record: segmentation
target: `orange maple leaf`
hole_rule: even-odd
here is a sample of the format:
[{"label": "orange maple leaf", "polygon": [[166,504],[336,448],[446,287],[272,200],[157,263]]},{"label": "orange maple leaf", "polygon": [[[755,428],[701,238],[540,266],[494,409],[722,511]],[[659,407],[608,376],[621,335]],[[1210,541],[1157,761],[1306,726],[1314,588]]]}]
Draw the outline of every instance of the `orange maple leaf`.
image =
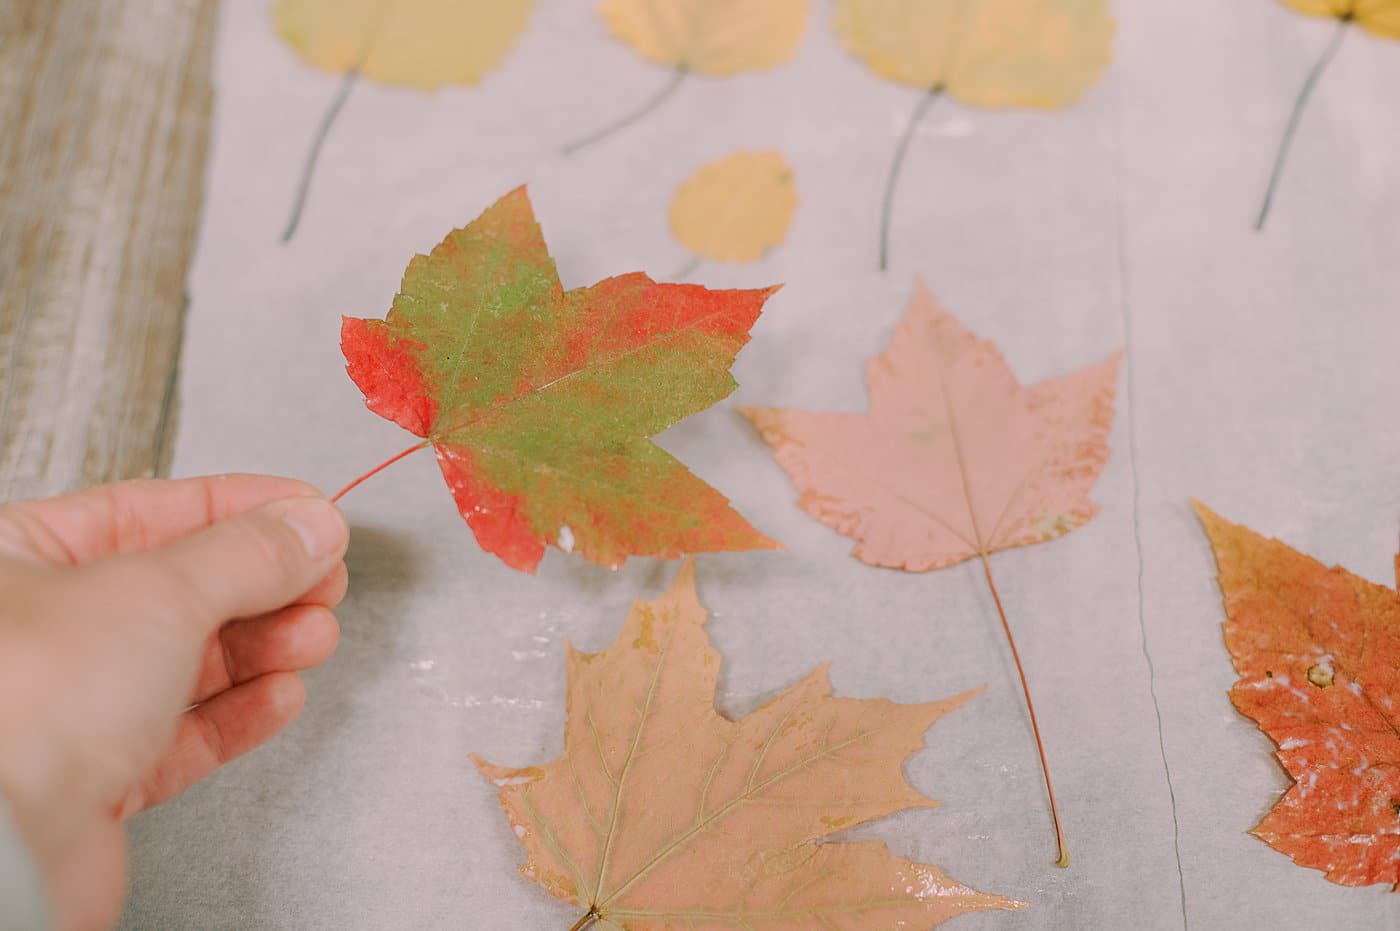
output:
[{"label": "orange maple leaf", "polygon": [[707,616],[696,596],[692,562],[687,560],[670,589],[654,602],[635,602],[614,645],[596,654],[568,653],[568,712],[563,755],[548,766],[513,769],[473,760],[500,789],[500,801],[529,858],[520,871],[555,896],[584,910],[573,931],[594,925],[630,931],[829,928],[866,929],[923,928],[968,911],[1025,907],[1011,900],[978,892],[951,880],[936,868],[896,856],[881,843],[816,843],[836,832],[901,810],[936,805],[905,783],[903,761],[922,746],[929,725],[973,694],[920,705],[832,697],[825,665],[740,721],[720,716],[713,705],[721,659],[702,628]]},{"label": "orange maple leaf", "polygon": [[800,492],[799,504],[816,518],[859,542],[853,553],[868,564],[917,571],[936,569],[979,556],[1020,675],[1045,775],[1063,866],[1068,858],[1028,686],[986,557],[997,550],[1047,541],[1085,524],[1099,509],[1088,495],[1109,457],[1107,438],[1114,414],[1114,393],[1121,352],[1099,364],[1029,387],[1021,387],[993,343],[978,339],[941,306],[918,280],[913,297],[884,354],[870,361],[867,377],[871,405],[868,413],[821,413],[763,407],[740,408],[757,427]]},{"label": "orange maple leaf", "polygon": [[1215,552],[1228,620],[1224,624],[1225,640],[1240,678],[1230,691],[1232,702],[1278,745],[1277,757],[1295,783],[1251,832],[1301,865],[1326,871],[1326,878],[1343,886],[1388,882],[1400,889],[1400,595],[1338,567],[1330,568],[1278,541],[1226,520],[1199,503],[1193,503]]}]

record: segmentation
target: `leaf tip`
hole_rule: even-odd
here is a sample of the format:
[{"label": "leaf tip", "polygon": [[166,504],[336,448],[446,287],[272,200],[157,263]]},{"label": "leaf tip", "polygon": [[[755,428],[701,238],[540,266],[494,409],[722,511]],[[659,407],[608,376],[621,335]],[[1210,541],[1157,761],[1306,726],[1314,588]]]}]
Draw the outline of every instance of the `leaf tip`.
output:
[{"label": "leaf tip", "polygon": [[928,703],[925,705],[933,715],[928,726],[944,715],[956,710],[967,702],[981,695],[986,690],[986,685],[982,684],[951,697]]},{"label": "leaf tip", "polygon": [[468,756],[481,775],[496,787],[503,790],[518,786],[528,785],[537,781],[544,776],[544,770],[538,767],[515,768],[497,765],[483,759],[474,752]]},{"label": "leaf tip", "polygon": [[355,317],[348,315],[342,315],[340,329],[340,344],[343,354],[347,355],[352,348],[351,343],[364,331],[369,327],[372,321],[368,319]]},{"label": "leaf tip", "polygon": [[737,405],[735,409],[761,434],[765,434],[777,418],[779,412],[777,408],[752,405]]},{"label": "leaf tip", "polygon": [[683,557],[679,570],[676,575],[661,597],[664,600],[678,600],[699,606],[698,593],[695,575],[695,560],[693,555],[688,554]]},{"label": "leaf tip", "polygon": [[1192,498],[1189,500],[1193,510],[1208,535],[1214,540],[1218,532],[1230,523],[1198,499]]},{"label": "leaf tip", "polygon": [[[512,218],[508,223],[520,224],[526,230],[537,230],[539,225],[533,207],[527,184],[521,184],[500,197],[478,217],[462,230],[480,228],[484,224],[488,229],[506,217]],[[543,248],[542,241],[539,246]]]},{"label": "leaf tip", "polygon": [[[939,300],[921,276],[915,276],[913,290],[900,323],[899,327],[907,326],[909,322],[923,316],[934,322],[952,320],[958,329],[963,329],[963,326]],[[872,359],[872,364],[876,361]]]},{"label": "leaf tip", "polygon": [[780,542],[766,535],[754,528],[751,544],[746,548],[751,551],[784,552],[788,552],[787,547]]},{"label": "leaf tip", "polygon": [[508,772],[507,768],[499,766],[490,762],[473,752],[468,755],[470,760],[480,774],[495,785]]},{"label": "leaf tip", "polygon": [[914,277],[914,285],[909,303],[911,312],[915,307],[922,308],[934,316],[948,314],[921,274]]},{"label": "leaf tip", "polygon": [[987,687],[985,683],[967,690],[955,696],[951,700],[956,701],[959,705],[979,696],[985,691]]},{"label": "leaf tip", "polygon": [[1190,502],[1206,536],[1211,549],[1216,558],[1217,566],[1222,569],[1221,560],[1228,544],[1230,533],[1236,526],[1212,510],[1199,500],[1192,498]]},{"label": "leaf tip", "polygon": [[[511,546],[482,546],[497,557],[510,569],[532,576],[536,575],[544,556],[545,545],[542,540],[530,539]],[[478,543],[482,543],[480,535],[477,535]]]}]

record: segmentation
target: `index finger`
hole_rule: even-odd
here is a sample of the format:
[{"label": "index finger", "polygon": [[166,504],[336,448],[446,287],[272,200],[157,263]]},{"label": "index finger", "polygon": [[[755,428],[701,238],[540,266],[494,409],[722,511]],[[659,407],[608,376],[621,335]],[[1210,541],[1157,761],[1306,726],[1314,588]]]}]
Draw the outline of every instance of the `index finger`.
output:
[{"label": "index finger", "polygon": [[217,522],[283,498],[321,495],[316,488],[294,479],[250,474],[230,474],[178,480],[136,480],[98,487],[58,498],[21,502],[0,506],[0,553],[31,561],[36,557],[47,565],[81,565],[109,555],[159,548]]}]

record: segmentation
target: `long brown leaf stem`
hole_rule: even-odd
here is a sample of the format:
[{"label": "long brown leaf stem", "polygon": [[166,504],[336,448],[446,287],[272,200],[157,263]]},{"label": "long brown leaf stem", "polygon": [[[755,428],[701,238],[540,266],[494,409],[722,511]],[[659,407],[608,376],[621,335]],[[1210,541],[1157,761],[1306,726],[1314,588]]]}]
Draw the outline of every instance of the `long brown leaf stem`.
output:
[{"label": "long brown leaf stem", "polygon": [[1338,25],[1331,41],[1312,69],[1301,89],[1282,138],[1261,209],[1255,224],[1255,231],[1261,231],[1268,217],[1297,130],[1306,107],[1322,77],[1338,52],[1353,17],[1349,14],[1338,18]]},{"label": "long brown leaf stem", "polygon": [[330,499],[332,503],[338,502],[350,491],[363,482],[404,458],[430,445],[430,440],[424,440],[391,457],[352,481],[339,491]]},{"label": "long brown leaf stem", "polygon": [[983,550],[980,555],[987,582],[995,603],[1018,674],[1034,735],[1050,806],[1060,854],[1054,865],[1068,867],[1070,860],[1058,811],[1042,739],[1025,672],[997,589],[992,575],[987,552]]},{"label": "long brown leaf stem", "polygon": [[281,238],[284,243],[290,241],[298,228],[309,193],[322,148],[336,120],[343,108],[361,73],[357,67],[346,72],[340,87],[324,115],[311,144],[294,199],[292,211]]},{"label": "long brown leaf stem", "polygon": [[897,146],[890,168],[883,197],[880,234],[880,271],[886,270],[888,262],[889,236],[894,196],[908,149],[917,128],[933,102],[944,92],[942,86],[935,86],[927,91],[922,97],[919,104],[913,113]]},{"label": "long brown leaf stem", "polygon": [[631,125],[657,109],[678,90],[689,72],[683,68],[677,68],[669,82],[657,93],[635,110],[596,131],[565,146],[562,150],[563,155],[570,155],[603,139]]}]

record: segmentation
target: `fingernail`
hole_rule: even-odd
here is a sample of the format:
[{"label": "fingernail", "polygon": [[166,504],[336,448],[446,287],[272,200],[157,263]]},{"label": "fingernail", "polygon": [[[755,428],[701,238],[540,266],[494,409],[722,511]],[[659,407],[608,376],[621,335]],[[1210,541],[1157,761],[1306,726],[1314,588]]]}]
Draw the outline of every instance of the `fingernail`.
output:
[{"label": "fingernail", "polygon": [[347,533],[345,521],[338,508],[323,498],[304,497],[281,500],[268,506],[268,511],[282,520],[296,532],[310,557],[320,560],[343,548]]}]

